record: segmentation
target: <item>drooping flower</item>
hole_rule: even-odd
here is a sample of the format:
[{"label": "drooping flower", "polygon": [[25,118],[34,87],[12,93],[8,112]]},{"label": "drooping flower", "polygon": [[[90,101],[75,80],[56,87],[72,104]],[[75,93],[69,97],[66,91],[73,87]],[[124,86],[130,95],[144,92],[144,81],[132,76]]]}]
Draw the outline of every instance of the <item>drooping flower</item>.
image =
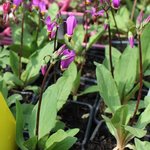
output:
[{"label": "drooping flower", "polygon": [[150,14],[145,20],[144,18],[143,24],[144,26],[148,24],[149,22],[150,24]]},{"label": "drooping flower", "polygon": [[38,8],[40,1],[38,0],[32,0],[32,6]]},{"label": "drooping flower", "polygon": [[91,13],[91,14],[93,17],[104,16],[104,12],[105,12],[103,9],[99,11],[96,11],[96,7],[95,9],[93,6],[91,10],[90,10],[85,11]]},{"label": "drooping flower", "polygon": [[10,2],[6,2],[4,3],[3,4],[3,12],[4,14],[8,14],[10,10]]},{"label": "drooping flower", "polygon": [[21,4],[23,0],[13,0],[13,9],[15,9]]},{"label": "drooping flower", "polygon": [[67,29],[67,36],[70,37],[73,35],[74,30],[77,25],[77,21],[75,17],[75,16],[72,15],[68,17],[66,21]]},{"label": "drooping flower", "polygon": [[42,67],[41,65],[41,72],[43,76],[44,76],[47,70],[47,65],[43,65]]},{"label": "drooping flower", "polygon": [[44,15],[46,11],[46,5],[44,1],[41,1],[39,4],[39,8],[42,15]]},{"label": "drooping flower", "polygon": [[112,6],[114,9],[118,9],[120,6],[120,0],[112,0]]},{"label": "drooping flower", "polygon": [[61,70],[66,70],[73,61],[74,61],[75,57],[75,52],[72,50],[65,49],[62,53],[63,56],[61,60]]},{"label": "drooping flower", "polygon": [[45,23],[47,27],[48,35],[48,36],[50,40],[54,38],[56,34],[57,24],[56,22],[52,22],[50,16],[47,16],[45,20]]},{"label": "drooping flower", "polygon": [[134,46],[134,37],[131,31],[129,31],[128,36],[129,43],[131,48],[135,47]]},{"label": "drooping flower", "polygon": [[137,25],[141,25],[143,18],[144,14],[143,10],[141,10],[137,18],[136,23]]}]

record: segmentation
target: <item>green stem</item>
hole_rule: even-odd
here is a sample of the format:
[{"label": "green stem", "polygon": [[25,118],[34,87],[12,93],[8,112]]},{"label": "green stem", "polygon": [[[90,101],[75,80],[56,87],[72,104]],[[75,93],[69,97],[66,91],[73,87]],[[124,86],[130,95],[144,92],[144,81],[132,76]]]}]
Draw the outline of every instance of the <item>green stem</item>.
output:
[{"label": "green stem", "polygon": [[115,25],[119,38],[119,40],[122,48],[122,43],[121,38],[118,27],[117,22],[115,18],[115,16],[112,8],[111,6],[111,11]]},{"label": "green stem", "polygon": [[143,73],[142,58],[142,52],[141,39],[141,35],[139,34],[138,36],[139,40],[138,38],[139,52],[139,60],[140,74],[139,76],[140,80],[140,86],[137,99],[136,107],[131,121],[131,125],[134,123],[135,117],[137,113],[139,106],[142,94],[143,79]]},{"label": "green stem", "polygon": [[37,113],[36,126],[36,134],[38,138],[39,136],[39,127],[40,113],[42,101],[43,91],[44,93],[44,87],[49,73],[54,64],[52,62],[49,66],[48,70],[47,70],[42,83],[40,92],[38,106]]}]

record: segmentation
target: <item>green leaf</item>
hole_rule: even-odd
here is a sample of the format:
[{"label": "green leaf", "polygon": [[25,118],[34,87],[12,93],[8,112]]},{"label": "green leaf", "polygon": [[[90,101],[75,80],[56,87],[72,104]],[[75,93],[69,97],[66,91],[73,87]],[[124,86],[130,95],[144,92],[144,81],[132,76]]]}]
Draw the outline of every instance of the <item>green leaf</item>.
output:
[{"label": "green leaf", "polygon": [[0,76],[0,91],[3,95],[5,99],[6,100],[7,100],[8,92],[8,90],[5,82]]},{"label": "green leaf", "polygon": [[54,146],[56,150],[56,145],[59,144],[61,144],[59,143],[68,137],[72,137],[77,134],[79,130],[77,129],[73,129],[66,132],[60,129],[61,130],[59,130],[55,133],[51,135],[49,139],[47,140],[46,145],[46,149],[48,150],[52,150],[53,149],[54,150]]},{"label": "green leaf", "polygon": [[58,14],[59,8],[57,4],[56,3],[52,3],[49,8],[48,11],[48,15],[50,15],[52,21],[53,20],[54,20],[57,14]]},{"label": "green leaf", "polygon": [[141,138],[146,135],[146,131],[142,129],[137,128],[129,126],[125,126],[125,130],[129,131],[130,133],[136,137]]},{"label": "green leaf", "polygon": [[27,66],[25,71],[22,73],[21,78],[26,84],[27,85],[28,85],[34,82],[37,78],[38,77],[41,66],[45,63],[44,62],[43,58],[48,55],[52,55],[54,47],[53,49],[53,42],[49,42],[51,43],[48,43],[45,47],[40,50],[36,51],[32,56],[31,54],[30,61]]},{"label": "green leaf", "polygon": [[150,146],[150,142],[144,141],[140,141],[140,140],[135,138],[134,142],[135,141],[136,150],[149,150]]},{"label": "green leaf", "polygon": [[112,119],[111,118],[112,123],[115,127],[116,129],[119,128],[124,125],[127,125],[129,121],[131,116],[128,112],[128,106],[127,105],[123,105],[123,106],[116,110],[116,111]]},{"label": "green leaf", "polygon": [[20,102],[16,101],[16,142],[19,147],[23,150],[27,150],[27,148],[23,145],[24,141],[23,133],[24,129],[24,121],[23,117],[24,119],[23,112]]},{"label": "green leaf", "polygon": [[85,95],[86,94],[99,92],[99,89],[97,85],[93,85],[87,88],[82,92],[79,94],[77,95],[80,96]]},{"label": "green leaf", "polygon": [[23,99],[22,95],[18,94],[14,94],[10,96],[9,95],[7,102],[7,103],[9,107],[13,104],[17,102],[15,101],[21,101]]},{"label": "green leaf", "polygon": [[148,24],[145,28],[143,32],[141,37],[142,49],[143,64],[143,69],[145,72],[147,68],[150,64],[150,58],[149,60],[150,52],[150,41],[149,43],[150,35],[149,33],[150,29],[150,24]]},{"label": "green leaf", "polygon": [[137,52],[138,52],[137,48],[131,48],[128,46],[125,50],[123,54],[121,56],[116,66],[115,65],[114,74],[114,78],[116,82],[118,89],[121,101],[122,99],[123,101],[123,99],[130,91],[133,87],[136,79],[137,73]]},{"label": "green leaf", "polygon": [[59,80],[58,78],[57,84],[56,82],[58,89],[58,91],[57,96],[58,94],[57,100],[58,98],[57,106],[57,110],[60,110],[64,104],[65,104],[68,97],[71,92],[73,85],[77,75],[77,69],[75,64],[73,62],[69,67],[64,73],[62,77]]},{"label": "green leaf", "polygon": [[[112,58],[113,66],[115,67],[118,62],[121,55],[120,51],[113,47],[112,48]],[[108,68],[110,71],[110,63],[109,59],[110,61],[109,56],[109,46],[105,46],[105,58],[103,62],[103,63],[107,69]]]},{"label": "green leaf", "polygon": [[114,80],[109,70],[106,69],[104,65],[96,63],[96,73],[98,85],[99,90],[100,94],[102,97],[106,105],[108,106],[112,113],[114,113],[118,108],[119,107],[121,106],[120,101],[119,94]]},{"label": "green leaf", "polygon": [[150,104],[148,104],[148,105],[144,111],[140,116],[137,122],[136,127],[139,128],[143,129],[147,126],[146,125],[150,123],[150,114],[149,116],[150,112]]},{"label": "green leaf", "polygon": [[21,87],[25,84],[20,80],[19,79],[16,75],[11,73],[12,72],[7,72],[3,75],[5,76],[3,77],[7,85],[8,84],[9,85],[8,88],[16,87],[17,86],[21,86]]},{"label": "green leaf", "polygon": [[35,137],[33,137],[24,142],[24,146],[29,150],[36,150],[36,147],[38,140],[36,135]]},{"label": "green leaf", "polygon": [[19,76],[19,58],[17,54],[15,52],[11,51],[10,52],[10,65],[13,72],[16,76]]}]

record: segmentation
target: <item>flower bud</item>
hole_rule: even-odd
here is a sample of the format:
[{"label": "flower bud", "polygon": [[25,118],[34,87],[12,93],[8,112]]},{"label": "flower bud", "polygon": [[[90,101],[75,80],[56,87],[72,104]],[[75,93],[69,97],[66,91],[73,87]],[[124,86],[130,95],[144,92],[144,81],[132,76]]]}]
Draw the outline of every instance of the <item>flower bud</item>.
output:
[{"label": "flower bud", "polygon": [[148,25],[146,24],[150,23],[150,14],[143,22],[143,26]]},{"label": "flower bud", "polygon": [[65,51],[64,49],[62,56],[63,54],[61,62],[61,70],[66,70],[69,66],[71,63],[72,62],[74,61],[75,57],[75,52],[72,50],[70,50],[66,49]]},{"label": "flower bud", "polygon": [[134,47],[134,37],[131,31],[129,31],[128,34],[128,38],[131,49],[132,48]]},{"label": "flower bud", "polygon": [[77,20],[76,20],[75,16],[69,16],[66,21],[67,27],[67,35],[68,37],[72,37],[74,30],[77,24]]},{"label": "flower bud", "polygon": [[112,0],[112,6],[114,9],[118,9],[120,6],[120,0]]},{"label": "flower bud", "polygon": [[47,65],[43,65],[42,67],[41,65],[41,72],[43,76],[46,74],[47,69]]},{"label": "flower bud", "polygon": [[140,26],[142,22],[143,18],[144,15],[143,10],[141,10],[137,18],[136,23],[137,26]]}]

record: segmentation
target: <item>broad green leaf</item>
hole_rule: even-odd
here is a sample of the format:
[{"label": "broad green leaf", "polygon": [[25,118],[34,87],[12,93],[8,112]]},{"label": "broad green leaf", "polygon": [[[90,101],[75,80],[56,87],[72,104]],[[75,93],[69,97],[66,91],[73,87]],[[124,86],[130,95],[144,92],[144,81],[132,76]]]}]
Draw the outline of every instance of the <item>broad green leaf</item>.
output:
[{"label": "broad green leaf", "polygon": [[93,85],[87,88],[82,92],[79,94],[77,95],[80,96],[91,93],[99,92],[99,89],[97,85]]},{"label": "broad green leaf", "polygon": [[129,126],[125,126],[125,130],[126,130],[132,134],[132,135],[136,137],[141,138],[146,135],[146,131],[142,129],[137,128]]},{"label": "broad green leaf", "polygon": [[116,129],[119,128],[120,128],[124,125],[127,125],[129,121],[131,116],[128,112],[128,106],[127,105],[123,105],[123,106],[116,110],[116,111],[112,119],[111,120],[112,124],[114,125]]},{"label": "broad green leaf", "polygon": [[118,89],[121,101],[122,99],[123,101],[123,99],[130,91],[133,87],[136,79],[137,73],[137,48],[131,48],[128,46],[125,50],[123,54],[121,56],[116,66],[115,65],[114,74],[114,78],[116,82]]},{"label": "broad green leaf", "polygon": [[111,134],[116,138],[117,138],[117,133],[116,129],[112,123],[110,118],[106,117],[107,116],[102,115],[102,117],[105,121],[108,128]]},{"label": "broad green leaf", "polygon": [[143,69],[145,72],[147,68],[150,64],[150,58],[149,60],[150,52],[150,41],[149,43],[150,35],[149,33],[150,29],[150,24],[148,24],[145,28],[143,32],[141,37],[142,49],[143,64]]},{"label": "broad green leaf", "polygon": [[93,44],[97,42],[104,33],[105,31],[103,27],[102,28],[101,27],[99,31],[98,29],[98,32],[92,36],[91,35],[87,45],[87,49],[91,48]]},{"label": "broad green leaf", "polygon": [[24,146],[29,150],[36,150],[36,147],[38,140],[36,136],[34,137],[33,137],[24,142]]},{"label": "broad green leaf", "polygon": [[150,142],[146,141],[140,141],[139,139],[135,138],[134,143],[135,141],[136,150],[149,150],[150,146]]},{"label": "broad green leaf", "polygon": [[11,51],[10,52],[10,65],[13,72],[16,76],[19,76],[19,58],[17,54],[15,52]]},{"label": "broad green leaf", "polygon": [[65,131],[60,129],[60,130],[57,131],[57,132],[50,136],[51,137],[47,140],[46,144],[46,148],[47,150],[51,150],[54,149],[54,148],[58,143],[62,141],[66,138],[68,137],[72,137],[77,134],[79,130],[77,129],[73,129],[66,132]]},{"label": "broad green leaf", "polygon": [[11,73],[12,72],[7,72],[3,75],[5,76],[3,77],[6,83],[6,84],[10,85],[7,87],[10,88],[18,86],[22,86],[25,84],[20,80],[19,79],[16,75]]},{"label": "broad green leaf", "polygon": [[55,19],[56,15],[58,14],[59,8],[57,4],[56,3],[52,3],[49,8],[48,11],[48,16],[49,14],[52,20]]},{"label": "broad green leaf", "polygon": [[77,75],[77,69],[75,64],[73,62],[69,67],[64,73],[63,75],[59,80],[58,78],[57,84],[56,82],[58,89],[58,91],[57,96],[58,94],[57,101],[58,99],[57,106],[57,110],[60,110],[64,104],[65,104],[68,97],[71,92],[73,85]]},{"label": "broad green leaf", "polygon": [[114,113],[121,105],[118,91],[114,80],[109,70],[106,69],[104,65],[96,63],[96,70],[97,82],[100,94],[104,101],[107,106],[108,106],[112,113]]},{"label": "broad green leaf", "polygon": [[24,129],[24,121],[23,117],[24,119],[23,112],[20,102],[16,101],[16,142],[19,147],[23,150],[27,150],[27,148],[23,145],[24,141],[23,133]]},{"label": "broad green leaf", "polygon": [[144,111],[140,116],[137,122],[136,127],[139,128],[143,129],[147,126],[146,125],[150,123],[150,114],[149,116],[150,112],[150,104],[148,104],[148,105]]},{"label": "broad green leaf", "polygon": [[53,42],[51,42],[49,43],[44,47],[40,50],[36,51],[30,58],[30,60],[27,66],[25,71],[22,73],[21,78],[27,85],[35,81],[36,78],[37,80],[37,76],[38,77],[41,66],[42,65],[44,64],[44,60],[43,60],[45,56],[50,55],[52,55],[54,47],[53,49]]},{"label": "broad green leaf", "polygon": [[[112,49],[112,58],[113,66],[115,67],[118,62],[121,55],[121,52],[115,48],[113,46]],[[108,68],[110,71],[110,64],[109,51],[109,46],[106,46],[105,49],[105,58],[103,62],[103,63],[107,69]]]}]

